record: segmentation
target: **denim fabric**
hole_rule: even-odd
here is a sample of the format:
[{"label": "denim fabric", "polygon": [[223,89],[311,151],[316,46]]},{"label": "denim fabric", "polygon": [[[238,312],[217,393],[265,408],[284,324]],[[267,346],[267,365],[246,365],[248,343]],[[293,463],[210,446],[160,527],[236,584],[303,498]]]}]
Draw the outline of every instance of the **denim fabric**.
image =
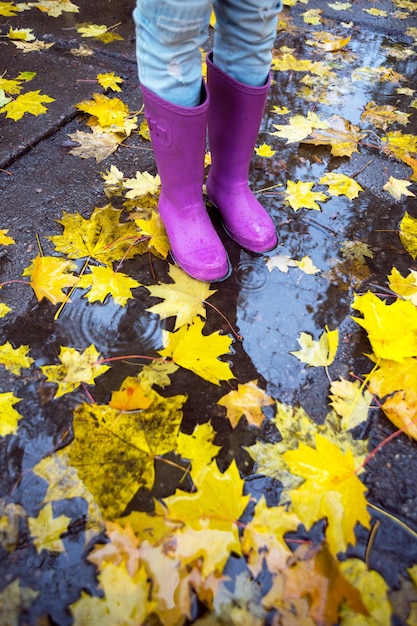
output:
[{"label": "denim fabric", "polygon": [[212,4],[217,18],[214,42],[214,63],[233,78],[248,85],[259,86],[265,83],[271,63],[271,52],[275,36],[278,13],[281,9],[281,0],[185,0],[138,0],[133,15],[136,27],[136,45],[139,79],[142,84],[162,98],[177,105],[191,107],[199,104],[201,89],[201,60],[200,47],[206,43]]}]

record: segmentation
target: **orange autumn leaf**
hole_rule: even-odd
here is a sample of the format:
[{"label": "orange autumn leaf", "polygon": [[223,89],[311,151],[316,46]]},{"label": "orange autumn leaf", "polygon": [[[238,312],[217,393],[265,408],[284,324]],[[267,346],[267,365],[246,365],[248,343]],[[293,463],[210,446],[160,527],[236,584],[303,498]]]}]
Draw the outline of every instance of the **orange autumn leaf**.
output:
[{"label": "orange autumn leaf", "polygon": [[69,272],[77,268],[75,264],[67,260],[55,257],[43,256],[38,255],[32,262],[31,266],[25,269],[22,275],[31,277],[30,284],[40,302],[44,297],[54,304],[66,301],[68,296],[61,290],[71,287],[78,281],[78,278]]},{"label": "orange autumn leaf", "polygon": [[153,401],[147,397],[143,388],[137,378],[133,377],[127,377],[123,382],[119,390],[113,392],[109,404],[113,408],[123,411],[131,411],[148,408]]},{"label": "orange autumn leaf", "polygon": [[246,416],[247,422],[256,426],[260,426],[265,418],[261,407],[273,404],[275,401],[257,386],[258,381],[254,380],[244,384],[238,384],[238,389],[230,392],[218,400],[218,404],[227,408],[227,416],[233,428],[236,427],[242,416]]}]

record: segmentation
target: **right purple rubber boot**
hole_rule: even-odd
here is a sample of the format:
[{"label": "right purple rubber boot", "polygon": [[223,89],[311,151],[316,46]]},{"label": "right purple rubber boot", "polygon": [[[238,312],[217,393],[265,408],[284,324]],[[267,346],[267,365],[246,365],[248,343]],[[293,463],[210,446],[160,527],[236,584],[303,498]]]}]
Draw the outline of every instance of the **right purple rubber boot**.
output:
[{"label": "right purple rubber boot", "polygon": [[209,101],[208,95],[203,82],[202,87],[202,104],[195,107],[182,107],[164,100],[143,86],[141,88],[156,164],[161,180],[161,189],[158,208],[168,236],[173,257],[180,267],[191,276],[202,281],[210,282],[223,280],[229,273],[229,261],[226,251],[207,213],[203,197],[202,189],[204,178],[204,160],[206,145],[206,126]]}]

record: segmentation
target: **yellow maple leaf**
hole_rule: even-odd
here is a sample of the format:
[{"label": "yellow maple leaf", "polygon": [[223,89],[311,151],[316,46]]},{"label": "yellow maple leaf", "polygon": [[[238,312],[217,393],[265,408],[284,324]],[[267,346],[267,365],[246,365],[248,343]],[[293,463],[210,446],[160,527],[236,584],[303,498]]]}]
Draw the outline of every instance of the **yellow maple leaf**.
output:
[{"label": "yellow maple leaf", "polygon": [[95,38],[100,36],[107,32],[108,28],[106,25],[89,24],[81,26],[77,26],[76,31],[83,37],[91,37]]},{"label": "yellow maple leaf", "polygon": [[116,76],[114,72],[108,72],[106,73],[101,73],[97,74],[97,80],[101,86],[105,89],[111,89],[112,91],[119,92],[121,91],[121,87],[119,85],[123,83],[124,81],[120,76]]},{"label": "yellow maple leaf", "polygon": [[22,399],[16,397],[12,392],[0,393],[0,437],[4,437],[10,434],[17,434],[18,421],[23,417],[12,407]]},{"label": "yellow maple leaf", "polygon": [[392,291],[401,296],[403,299],[411,301],[417,307],[417,271],[411,269],[407,277],[403,277],[399,271],[393,266],[391,273],[388,277],[389,287]]},{"label": "yellow maple leaf", "polygon": [[0,228],[0,245],[8,246],[16,243],[14,239],[6,234],[9,232],[9,229],[5,229],[1,230]]},{"label": "yellow maple leaf", "polygon": [[337,381],[332,381],[330,388],[330,393],[331,405],[342,419],[341,420],[342,428],[347,430],[353,428],[367,420],[373,397],[369,391],[363,390],[360,381],[350,381],[343,378]]},{"label": "yellow maple leaf", "polygon": [[315,266],[311,258],[307,255],[306,255],[300,260],[295,260],[294,263],[295,266],[300,267],[298,268],[306,274],[313,275],[314,275],[320,272],[320,269]]},{"label": "yellow maple leaf", "polygon": [[414,260],[417,256],[417,218],[414,217],[407,212],[405,212],[404,216],[401,221],[399,226],[400,230],[400,239],[404,247]]},{"label": "yellow maple leaf", "polygon": [[369,613],[369,617],[364,617],[362,622],[358,614],[353,611],[352,607],[346,605],[342,606],[340,613],[341,622],[346,626],[371,624],[381,626],[390,626],[392,614],[392,607],[388,597],[389,588],[383,577],[376,571],[368,568],[365,562],[357,558],[349,558],[340,563],[340,571],[345,577],[360,593],[361,599]]},{"label": "yellow maple leaf", "polygon": [[98,575],[100,585],[105,597],[91,596],[82,590],[81,597],[70,605],[71,611],[74,618],[74,626],[81,626],[89,624],[100,624],[100,626],[137,626],[146,622],[146,618],[157,609],[155,603],[150,600],[151,595],[151,583],[144,565],[132,576],[128,573],[125,561],[117,565],[109,561],[104,563]]},{"label": "yellow maple leaf", "polygon": [[285,540],[284,535],[288,532],[295,532],[300,524],[298,517],[293,513],[287,511],[285,507],[281,506],[268,507],[263,494],[255,506],[253,517],[245,526],[241,542],[242,552],[248,557],[248,565],[254,577],[261,573],[265,560],[269,571],[273,574],[283,569],[289,557],[292,553]]},{"label": "yellow maple leaf", "polygon": [[[20,585],[20,579],[16,578],[14,581],[4,587],[1,593],[1,604],[0,615],[4,624],[18,624],[23,611],[30,612],[32,603],[36,599],[40,592],[35,590],[30,587]],[[0,4],[0,16],[1,14],[1,3]]]},{"label": "yellow maple leaf", "polygon": [[151,404],[152,400],[148,398],[144,389],[136,377],[127,377],[122,383],[120,389],[117,391],[112,392],[111,398],[109,404],[113,408],[123,411],[131,411],[148,408]]},{"label": "yellow maple leaf", "polygon": [[415,158],[417,151],[417,137],[414,135],[401,133],[401,131],[390,131],[383,137],[381,139],[386,145],[385,151],[391,152],[396,157],[408,165],[414,171],[410,179],[417,182],[417,159]]},{"label": "yellow maple leaf", "polygon": [[364,191],[360,184],[350,177],[341,173],[329,172],[319,179],[320,184],[328,185],[328,192],[334,196],[346,195],[350,199],[358,197],[359,192]]},{"label": "yellow maple leaf", "polygon": [[138,378],[143,388],[149,389],[155,384],[163,388],[170,385],[171,381],[169,375],[174,373],[179,367],[171,361],[165,361],[155,360],[149,364],[144,366],[138,376]]},{"label": "yellow maple leaf", "polygon": [[404,391],[398,391],[388,398],[382,405],[382,409],[387,417],[395,426],[417,441],[417,392],[415,388]]},{"label": "yellow maple leaf", "polygon": [[28,524],[33,542],[38,552],[40,552],[44,549],[57,552],[64,552],[65,548],[60,536],[68,530],[68,525],[72,518],[62,515],[54,518],[52,504],[48,502],[41,510],[36,518],[28,517]]},{"label": "yellow maple leaf", "polygon": [[415,197],[415,194],[411,192],[408,188],[412,183],[410,181],[402,179],[398,179],[392,176],[391,175],[387,183],[383,187],[383,189],[391,194],[396,200],[400,200],[402,195],[408,196]]},{"label": "yellow maple leaf", "polygon": [[12,40],[16,40],[31,41],[35,40],[35,37],[31,28],[14,29],[10,26],[7,35],[7,37]]},{"label": "yellow maple leaf", "polygon": [[329,197],[322,192],[315,192],[311,190],[314,185],[314,182],[308,181],[299,181],[295,182],[288,179],[287,184],[285,201],[296,211],[302,208],[312,209],[320,211],[321,209],[317,202],[318,201],[326,201]]},{"label": "yellow maple leaf", "polygon": [[[181,395],[165,398],[153,391],[147,390],[147,396],[153,401],[148,408],[132,412],[122,412],[118,409],[105,405],[82,404],[74,410],[74,439],[68,448],[70,462],[78,471],[80,477],[94,497],[107,519],[114,519],[122,515],[137,491],[142,487],[149,489],[153,487],[155,472],[155,464],[163,455],[176,450],[177,437],[183,416],[182,408],[187,396]],[[95,445],[91,447],[91,432],[95,433]]]},{"label": "yellow maple leaf", "polygon": [[4,303],[0,303],[0,318],[1,318],[8,314],[12,309],[5,304]]},{"label": "yellow maple leaf", "polygon": [[134,245],[139,238],[136,227],[131,223],[120,223],[121,212],[109,204],[101,208],[96,207],[88,220],[78,213],[64,213],[62,219],[56,221],[64,227],[63,234],[48,237],[54,244],[57,251],[72,259],[90,257],[106,265],[111,265],[113,261],[130,258],[142,251]]},{"label": "yellow maple leaf", "polygon": [[320,337],[318,341],[315,341],[310,334],[302,332],[297,340],[302,350],[290,352],[300,360],[310,366],[329,366],[334,360],[337,351],[339,334],[337,329],[330,331],[327,326],[325,330]]},{"label": "yellow maple leaf", "polygon": [[0,2],[0,16],[7,17],[14,17],[16,13],[22,10],[20,7],[13,2]]},{"label": "yellow maple leaf", "polygon": [[0,109],[0,113],[6,113],[6,117],[17,121],[21,119],[25,113],[29,113],[35,116],[46,113],[48,109],[42,104],[45,103],[55,102],[55,99],[48,96],[40,94],[40,90],[30,91],[19,95]]},{"label": "yellow maple leaf", "polygon": [[378,105],[373,101],[371,101],[366,104],[365,109],[361,116],[361,121],[366,122],[368,121],[378,128],[386,130],[389,125],[393,123],[399,123],[405,125],[408,123],[408,118],[410,115],[396,109],[396,107],[392,105]]},{"label": "yellow maple leaf", "polygon": [[417,389],[417,359],[409,356],[401,361],[397,361],[385,359],[378,360],[378,367],[371,372],[368,376],[369,386],[369,390],[376,395],[382,398],[400,390],[405,391]]},{"label": "yellow maple leaf", "polygon": [[410,301],[398,300],[389,305],[369,291],[363,295],[356,295],[351,306],[363,314],[363,319],[356,317],[352,318],[367,331],[372,348],[377,359],[389,359],[402,362],[405,358],[417,356],[417,309]]},{"label": "yellow maple leaf", "polygon": [[304,22],[308,23],[306,24],[319,25],[321,22],[321,16],[322,10],[320,9],[314,9],[314,8],[306,11],[301,14],[303,18]]},{"label": "yellow maple leaf", "polygon": [[323,129],[315,127],[310,134],[310,138],[302,139],[303,143],[318,145],[326,145],[331,147],[331,153],[335,156],[347,156],[351,157],[353,152],[358,152],[358,142],[366,136],[366,132],[361,131],[358,127],[352,124],[340,116],[333,115],[325,121],[327,121],[327,127]]},{"label": "yellow maple leaf", "polygon": [[91,115],[99,126],[107,131],[118,132],[123,132],[127,134],[135,128],[136,117],[131,118],[127,127],[126,122],[130,115],[128,107],[120,98],[114,97],[110,98],[104,94],[94,93],[91,100],[86,101],[82,101],[75,105],[78,110],[85,112]]},{"label": "yellow maple leaf", "polygon": [[270,135],[272,135],[287,139],[287,143],[292,143],[301,141],[310,135],[314,129],[324,129],[328,128],[328,122],[326,121],[320,120],[317,114],[309,110],[306,117],[300,115],[296,115],[291,118],[288,125],[280,125],[272,124],[277,130]]},{"label": "yellow maple leaf", "polygon": [[170,249],[170,246],[168,238],[166,234],[165,228],[159,214],[153,212],[150,220],[140,219],[135,219],[135,222],[139,229],[141,235],[149,238],[149,245],[153,248],[165,259],[167,256]]},{"label": "yellow maple leaf", "polygon": [[[194,560],[200,556],[206,561],[210,562],[210,567],[206,566],[203,575],[208,575],[213,567],[221,572],[231,550],[241,555],[238,525],[237,523],[242,515],[250,499],[249,495],[242,495],[244,482],[240,477],[234,460],[225,472],[221,473],[216,463],[212,463],[207,469],[204,480],[200,484],[198,490],[188,494],[178,489],[175,494],[164,499],[164,503],[168,508],[167,517],[170,521],[183,523],[185,527],[181,534],[176,533],[176,538],[179,545],[177,551],[182,561],[186,563]],[[214,549],[217,543],[219,550]],[[190,544],[194,546],[190,552]]]},{"label": "yellow maple leaf", "polygon": [[361,9],[369,14],[377,17],[388,17],[388,14],[386,10],[375,8],[377,7],[372,7],[372,8],[365,9],[367,8]]},{"label": "yellow maple leaf", "polygon": [[121,133],[109,132],[102,132],[99,127],[91,126],[91,132],[87,132],[78,130],[68,134],[71,140],[80,145],[71,149],[68,153],[85,159],[90,158],[95,158],[97,163],[101,162],[111,154],[116,151],[125,138]]},{"label": "yellow maple leaf", "polygon": [[100,354],[92,343],[83,353],[78,352],[75,348],[61,346],[59,355],[60,365],[51,365],[41,366],[41,370],[46,377],[48,382],[56,383],[58,387],[55,397],[59,397],[76,389],[83,383],[94,385],[96,378],[108,370],[109,366],[100,363]]},{"label": "yellow maple leaf", "polygon": [[33,359],[27,355],[29,349],[29,345],[23,345],[15,349],[9,341],[4,344],[0,345],[0,363],[5,366],[6,369],[14,374],[19,375],[21,374],[21,370],[29,368],[33,362]]},{"label": "yellow maple leaf", "polygon": [[150,312],[158,315],[163,319],[176,316],[175,330],[186,324],[191,324],[196,316],[206,317],[206,312],[203,305],[208,298],[216,292],[216,290],[211,290],[208,283],[192,278],[175,265],[171,265],[169,269],[169,275],[173,282],[171,283],[162,283],[152,286],[146,286],[151,296],[164,299],[164,301],[146,309]]},{"label": "yellow maple leaf", "polygon": [[92,303],[98,301],[103,302],[108,295],[111,295],[114,301],[121,306],[125,306],[128,300],[134,297],[131,290],[141,286],[142,284],[122,272],[116,272],[110,267],[94,266],[90,266],[91,273],[86,273],[78,280],[77,287],[90,290],[85,295],[88,301]]},{"label": "yellow maple leaf", "polygon": [[304,478],[305,482],[292,492],[292,507],[302,523],[309,527],[322,517],[327,518],[328,524],[326,535],[331,552],[335,555],[339,552],[344,552],[350,544],[355,545],[355,535],[354,531],[356,523],[360,522],[364,527],[369,528],[370,516],[367,510],[367,502],[365,496],[366,488],[357,475],[357,464],[352,450],[341,451],[339,447],[322,436],[317,434],[314,448],[301,443],[297,450],[290,450],[284,453],[284,459],[293,473],[297,474]]},{"label": "yellow maple leaf", "polygon": [[190,435],[180,432],[178,436],[178,453],[184,458],[191,462],[192,470],[193,484],[198,488],[204,480],[208,466],[218,453],[221,448],[213,443],[216,433],[211,423],[207,422],[202,424],[197,424]]},{"label": "yellow maple leaf", "polygon": [[272,149],[269,145],[264,143],[260,146],[255,148],[255,151],[257,155],[263,157],[270,158],[275,155],[276,151]]},{"label": "yellow maple leaf", "polygon": [[266,416],[262,413],[262,407],[270,405],[276,402],[257,386],[258,382],[257,379],[244,384],[238,384],[238,389],[230,392],[219,399],[217,403],[221,406],[226,407],[226,415],[234,429],[240,421],[241,417],[246,416],[247,422],[260,427]]},{"label": "yellow maple leaf", "polygon": [[106,535],[109,539],[108,543],[96,545],[92,551],[88,554],[87,559],[96,565],[100,570],[105,562],[111,562],[118,565],[125,561],[127,571],[131,577],[138,571],[140,564],[140,552],[138,548],[140,544],[140,538],[136,536],[128,520],[122,527],[118,522],[106,521],[105,526]]},{"label": "yellow maple leaf", "polygon": [[202,334],[204,323],[197,315],[190,326],[183,326],[176,332],[163,331],[164,349],[159,351],[160,356],[171,358],[178,365],[215,384],[220,386],[220,380],[229,380],[235,377],[230,368],[229,363],[220,360],[219,356],[227,353],[233,340],[228,335],[221,335],[219,331],[206,335]]},{"label": "yellow maple leaf", "polygon": [[32,262],[30,266],[23,271],[22,275],[31,277],[30,284],[40,302],[44,297],[54,304],[67,301],[67,295],[63,293],[63,289],[73,286],[78,281],[78,277],[70,273],[73,270],[78,269],[76,265],[69,261],[55,257],[43,256],[38,255]]},{"label": "yellow maple leaf", "polygon": [[330,32],[321,31],[312,33],[314,40],[312,41],[307,41],[307,43],[315,46],[327,52],[333,52],[338,51],[344,48],[351,40],[351,36],[344,37],[340,37]]},{"label": "yellow maple leaf", "polygon": [[136,171],[136,177],[127,179],[123,183],[123,188],[131,190],[126,193],[126,198],[133,199],[145,195],[149,193],[154,194],[159,192],[161,183],[160,177],[158,174],[153,176],[146,171],[142,172]]},{"label": "yellow maple leaf", "polygon": [[44,12],[53,17],[58,17],[64,12],[76,13],[79,12],[79,7],[70,1],[72,0],[40,0],[37,2],[35,2],[31,5],[37,8],[42,12]]}]

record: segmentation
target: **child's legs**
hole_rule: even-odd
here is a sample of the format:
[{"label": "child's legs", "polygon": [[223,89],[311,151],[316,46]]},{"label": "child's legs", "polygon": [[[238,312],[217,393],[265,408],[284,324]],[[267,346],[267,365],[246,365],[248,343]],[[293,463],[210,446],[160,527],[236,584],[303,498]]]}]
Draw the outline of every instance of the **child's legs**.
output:
[{"label": "child's legs", "polygon": [[200,103],[201,85],[201,57],[199,49],[207,39],[211,5],[210,0],[137,0],[137,5],[133,14],[136,26],[136,50],[140,83],[165,100],[181,106],[194,107]]},{"label": "child's legs", "polygon": [[266,83],[272,56],[271,52],[276,34],[277,19],[281,8],[281,0],[214,0],[213,5],[217,20],[214,42],[214,62],[220,69],[237,81],[253,86],[260,86]]}]

